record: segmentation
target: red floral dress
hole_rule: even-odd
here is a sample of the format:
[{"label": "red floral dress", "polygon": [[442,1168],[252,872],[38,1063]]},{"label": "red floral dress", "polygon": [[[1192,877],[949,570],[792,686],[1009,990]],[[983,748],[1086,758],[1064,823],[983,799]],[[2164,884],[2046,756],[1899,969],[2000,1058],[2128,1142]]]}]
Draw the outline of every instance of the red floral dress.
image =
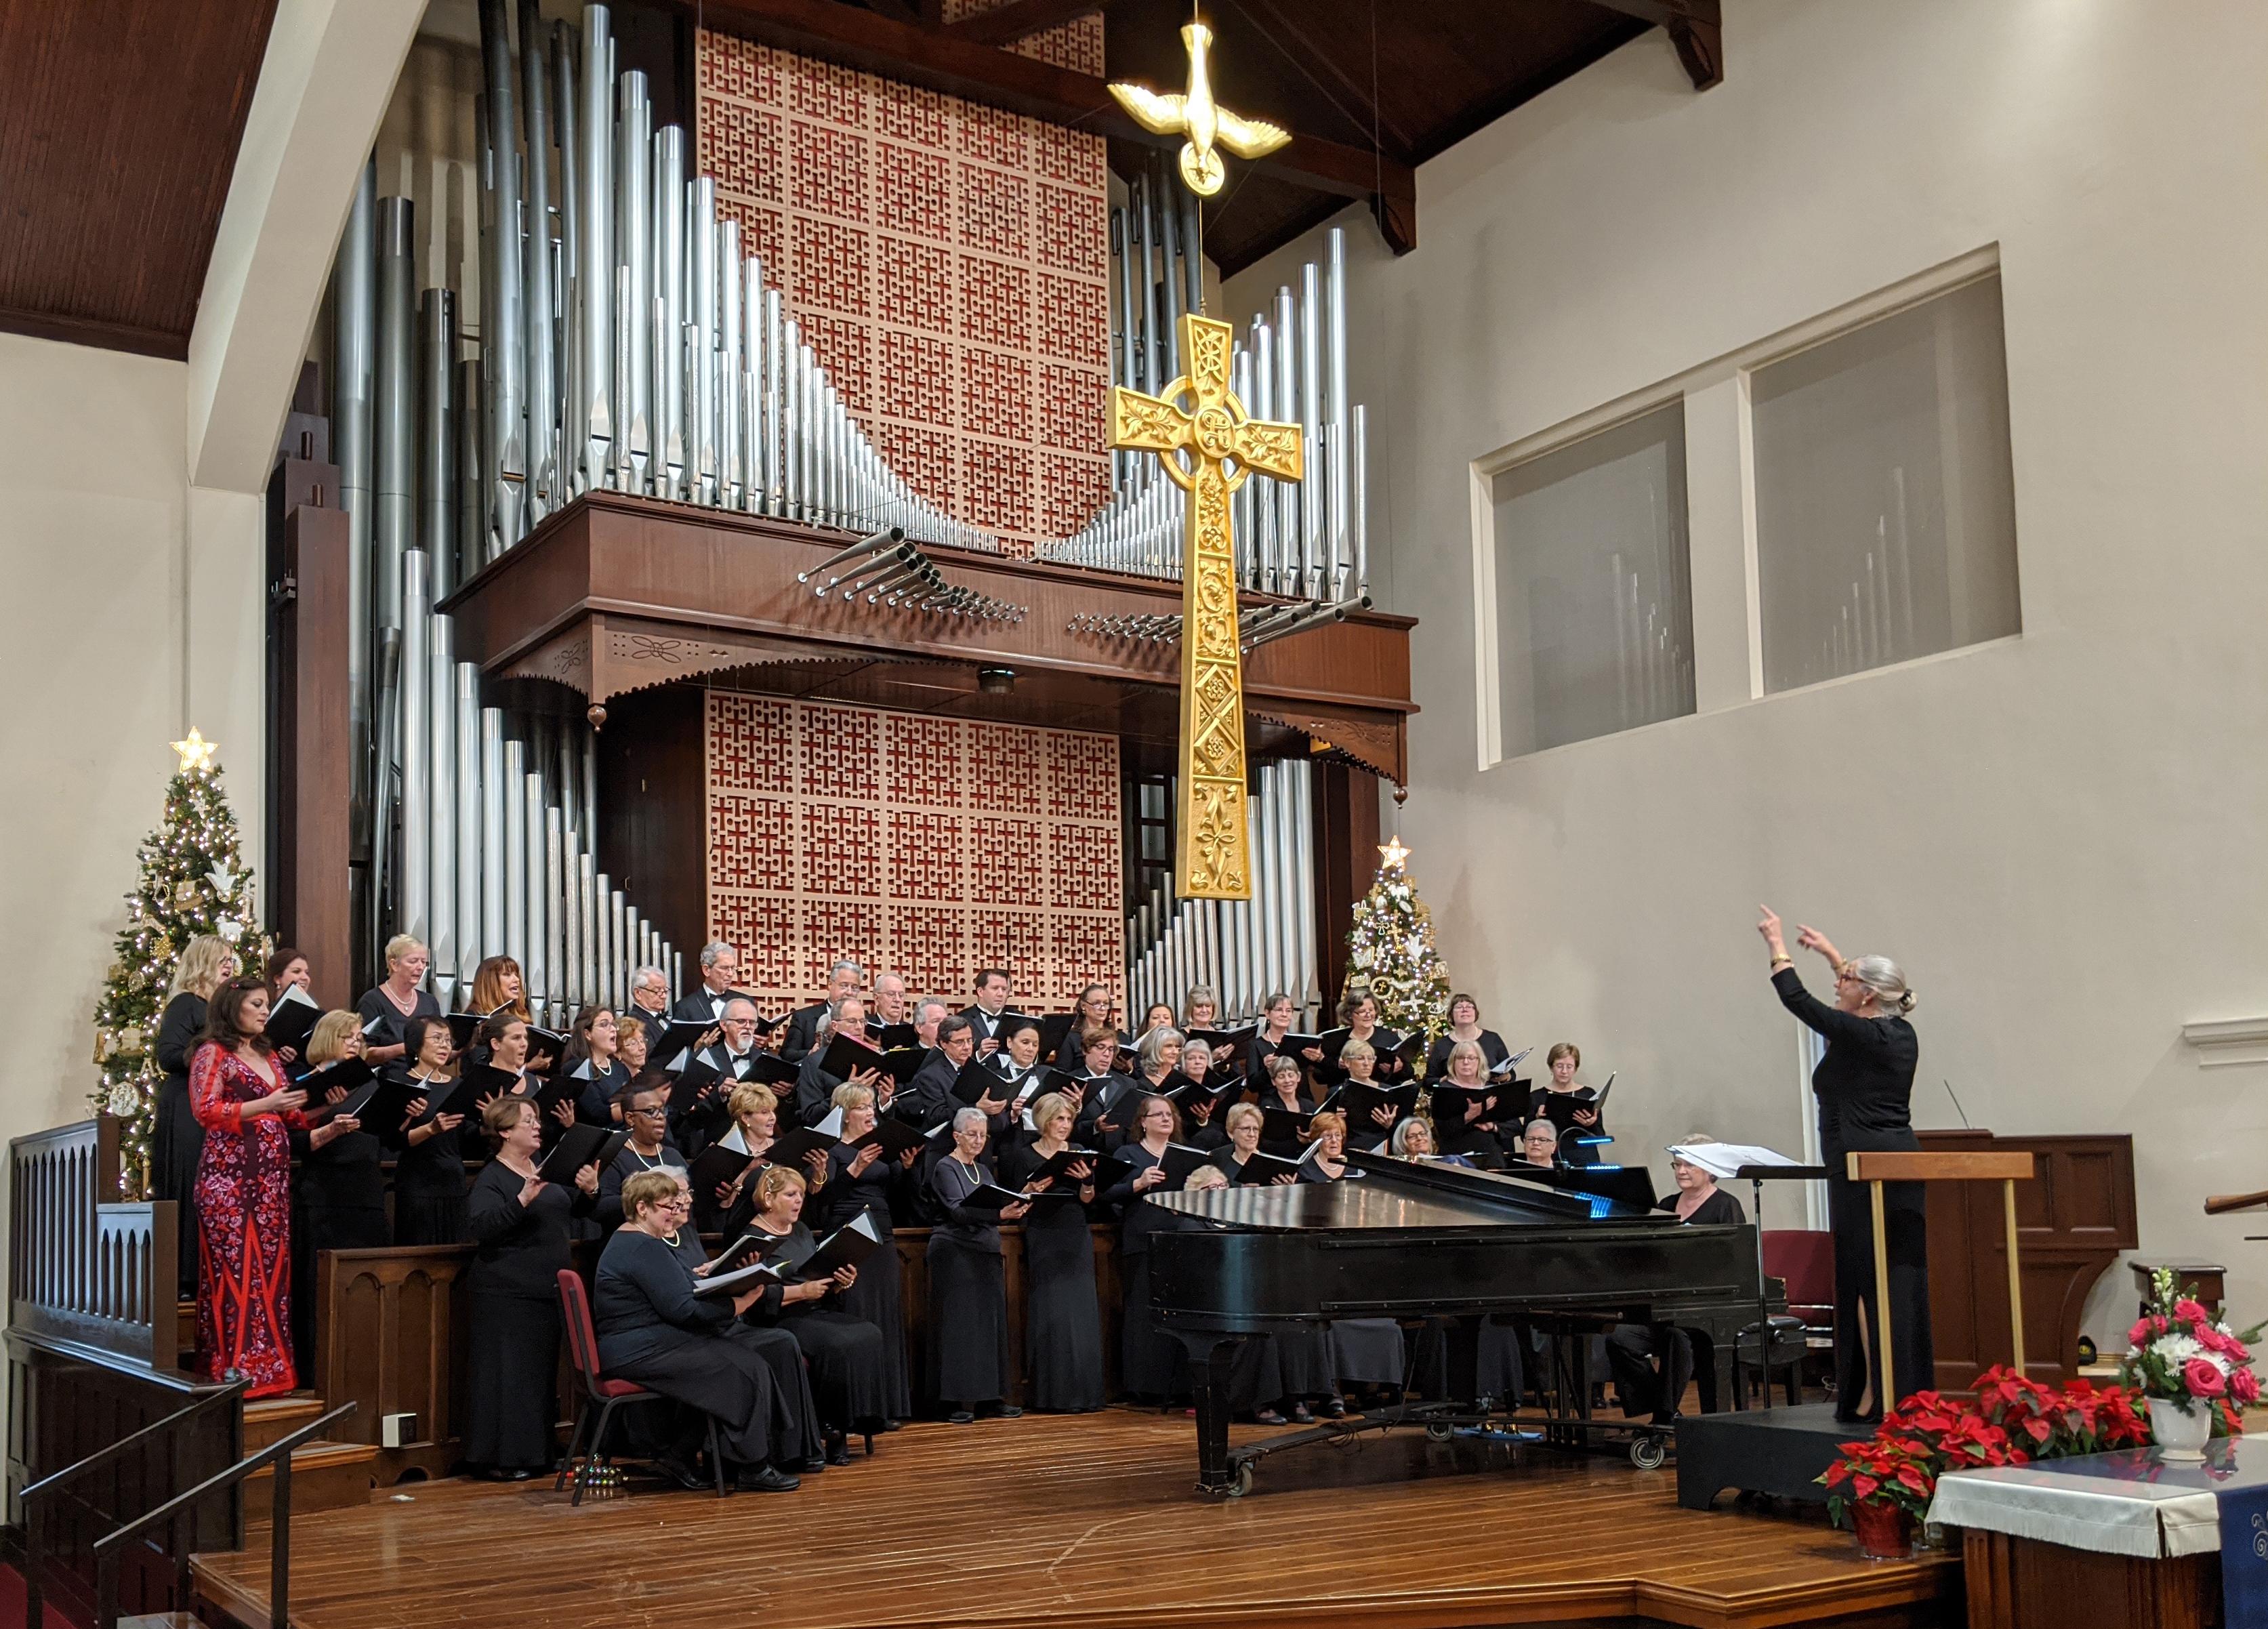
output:
[{"label": "red floral dress", "polygon": [[189,1087],[192,1110],[207,1134],[195,1182],[200,1268],[196,1319],[198,1352],[206,1374],[218,1381],[238,1373],[250,1378],[247,1397],[289,1393],[297,1386],[289,1328],[291,1130],[308,1124],[298,1112],[243,1118],[241,1106],[278,1089],[272,1063],[258,1068],[210,1042],[198,1049],[191,1064]]}]

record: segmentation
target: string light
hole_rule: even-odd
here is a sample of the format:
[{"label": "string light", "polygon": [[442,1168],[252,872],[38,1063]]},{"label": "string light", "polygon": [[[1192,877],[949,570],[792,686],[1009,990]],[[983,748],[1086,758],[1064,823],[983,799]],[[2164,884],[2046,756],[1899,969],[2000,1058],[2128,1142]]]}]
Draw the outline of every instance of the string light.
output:
[{"label": "string light", "polygon": [[1411,852],[1396,837],[1379,846],[1381,860],[1373,885],[1354,910],[1347,942],[1350,968],[1349,993],[1366,993],[1377,1003],[1379,1023],[1400,1033],[1440,1036],[1448,1029],[1451,990],[1445,965],[1435,947],[1429,911],[1410,879],[1406,865]]}]

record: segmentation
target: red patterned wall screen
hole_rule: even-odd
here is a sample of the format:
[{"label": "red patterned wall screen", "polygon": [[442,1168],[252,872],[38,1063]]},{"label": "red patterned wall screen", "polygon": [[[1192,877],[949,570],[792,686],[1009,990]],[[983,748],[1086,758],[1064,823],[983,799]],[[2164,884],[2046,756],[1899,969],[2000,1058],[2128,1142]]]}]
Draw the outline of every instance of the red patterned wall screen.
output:
[{"label": "red patterned wall screen", "polygon": [[[719,210],[735,216],[834,382],[897,471],[925,498],[1025,553],[1035,540],[1076,532],[1109,492],[1104,415],[1108,380],[1108,184],[1103,139],[703,30],[698,58],[700,166],[717,180]],[[1089,74],[1101,73],[1101,20],[1088,15],[1024,42],[1027,53]],[[988,8],[972,0],[950,0],[947,18]]]},{"label": "red patterned wall screen", "polygon": [[1014,969],[1018,1001],[1028,1010],[1066,1010],[1089,981],[1123,993],[1123,949],[1118,750],[1114,737],[711,690],[705,697],[709,933],[737,947],[745,986],[771,1012],[814,997],[840,955],[902,975],[917,994],[938,994],[964,1005],[977,966],[1000,964]]}]

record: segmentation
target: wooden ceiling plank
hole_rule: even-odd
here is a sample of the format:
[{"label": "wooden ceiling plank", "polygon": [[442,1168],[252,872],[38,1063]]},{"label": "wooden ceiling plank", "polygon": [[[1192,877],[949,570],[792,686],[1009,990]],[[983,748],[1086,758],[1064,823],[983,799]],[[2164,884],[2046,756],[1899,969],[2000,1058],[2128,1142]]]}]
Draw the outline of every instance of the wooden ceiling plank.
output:
[{"label": "wooden ceiling plank", "polygon": [[979,43],[1004,46],[1061,26],[1080,17],[1106,11],[1115,0],[1006,0],[1005,4],[946,26],[946,33]]},{"label": "wooden ceiling plank", "polygon": [[1591,4],[1664,28],[1697,92],[1722,82],[1724,71],[1720,0],[1591,0]]},{"label": "wooden ceiling plank", "polygon": [[1259,33],[1310,85],[1359,129],[1373,129],[1397,159],[1407,162],[1411,144],[1405,129],[1383,113],[1372,91],[1359,85],[1289,16],[1277,0],[1236,0]]}]

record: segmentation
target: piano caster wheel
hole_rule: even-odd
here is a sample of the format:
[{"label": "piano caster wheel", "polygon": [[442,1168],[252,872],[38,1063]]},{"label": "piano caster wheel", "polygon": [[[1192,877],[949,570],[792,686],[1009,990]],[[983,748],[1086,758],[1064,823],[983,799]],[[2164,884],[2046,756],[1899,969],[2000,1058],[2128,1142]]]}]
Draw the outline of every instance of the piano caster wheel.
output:
[{"label": "piano caster wheel", "polygon": [[1235,1468],[1233,1483],[1224,1490],[1225,1496],[1233,1499],[1241,1498],[1251,1492],[1254,1483],[1254,1472],[1251,1462],[1247,1461]]},{"label": "piano caster wheel", "polygon": [[1637,1437],[1630,1445],[1629,1456],[1633,1466],[1640,1470],[1650,1471],[1660,1469],[1666,1462],[1668,1448],[1667,1439],[1660,1435],[1648,1434]]},{"label": "piano caster wheel", "polygon": [[1447,1442],[1453,1438],[1453,1428],[1447,1425],[1440,1423],[1430,1423],[1425,1427],[1425,1434],[1428,1440],[1434,1442]]}]

